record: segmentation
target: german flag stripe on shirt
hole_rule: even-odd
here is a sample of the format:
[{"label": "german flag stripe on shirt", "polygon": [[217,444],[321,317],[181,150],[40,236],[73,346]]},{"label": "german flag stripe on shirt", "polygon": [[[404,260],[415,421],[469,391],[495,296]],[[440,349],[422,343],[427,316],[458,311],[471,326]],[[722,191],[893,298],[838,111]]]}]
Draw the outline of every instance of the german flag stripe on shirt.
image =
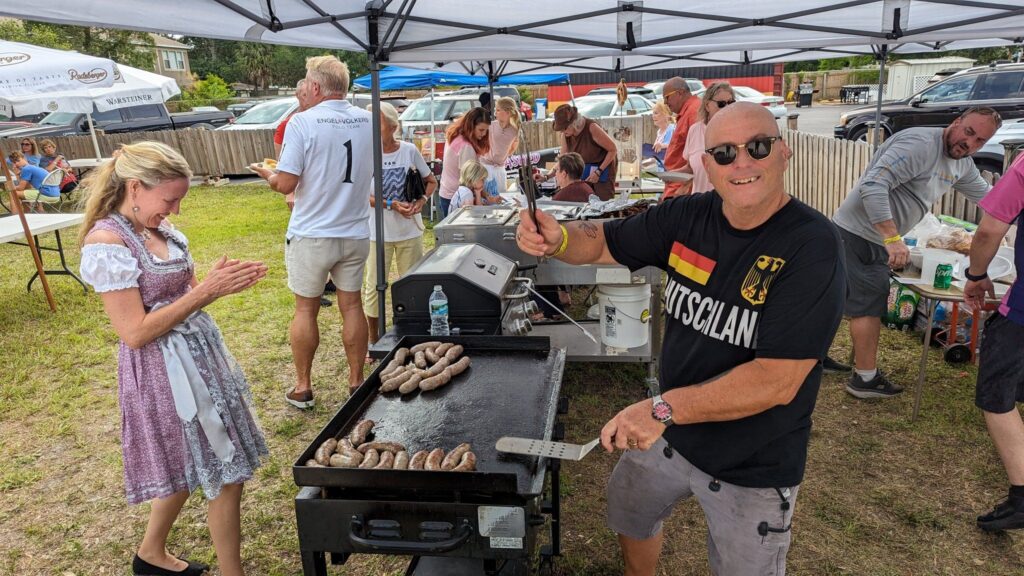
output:
[{"label": "german flag stripe on shirt", "polygon": [[705,286],[717,262],[704,256],[676,241],[673,245],[669,259],[669,266],[683,276]]}]

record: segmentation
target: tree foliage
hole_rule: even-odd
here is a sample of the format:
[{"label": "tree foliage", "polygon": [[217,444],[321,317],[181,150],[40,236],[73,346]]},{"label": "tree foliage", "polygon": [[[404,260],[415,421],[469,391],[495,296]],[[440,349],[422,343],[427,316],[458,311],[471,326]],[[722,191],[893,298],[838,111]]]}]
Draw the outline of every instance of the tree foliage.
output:
[{"label": "tree foliage", "polygon": [[65,25],[59,25],[10,19],[0,22],[0,39],[15,41],[64,50],[73,50],[86,54],[108,58],[122,64],[145,69],[153,69],[155,52],[153,39],[148,33],[132,31]]},{"label": "tree foliage", "polygon": [[[887,63],[897,60],[910,60],[928,58],[936,58],[950,56],[959,56],[975,59],[977,65],[984,65],[1000,60],[1013,60],[1020,49],[1017,45],[1006,45],[1008,46],[945,51],[926,52],[907,54],[890,54],[887,59]],[[839,58],[790,62],[785,65],[785,72],[823,71],[874,66],[877,60],[873,55],[860,55]]]},{"label": "tree foliage", "polygon": [[183,104],[189,108],[204,105],[214,105],[222,107],[231,99],[234,97],[234,92],[223,79],[214,74],[209,74],[205,79],[199,80],[193,83],[192,87],[182,92],[181,97]]}]

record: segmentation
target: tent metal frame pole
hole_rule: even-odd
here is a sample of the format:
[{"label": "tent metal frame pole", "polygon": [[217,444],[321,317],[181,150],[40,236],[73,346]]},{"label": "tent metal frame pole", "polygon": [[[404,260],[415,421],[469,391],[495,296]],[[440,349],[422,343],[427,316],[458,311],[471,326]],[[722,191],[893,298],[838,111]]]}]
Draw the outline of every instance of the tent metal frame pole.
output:
[{"label": "tent metal frame pole", "polygon": [[[369,49],[368,45],[339,23],[335,21],[331,21],[332,26],[343,33],[352,40],[364,50],[368,51]],[[312,0],[303,0],[304,4],[315,11],[322,16],[326,16],[329,14],[321,8]]]},{"label": "tent metal frame pole", "polygon": [[877,150],[881,143],[884,132],[881,125],[881,107],[885,82],[885,66],[888,53],[888,44],[882,44],[880,52],[880,65],[878,85],[878,91],[873,129],[874,133],[872,137],[872,151]]},{"label": "tent metal frame pole", "polygon": [[377,268],[376,288],[378,296],[378,338],[384,336],[386,325],[386,311],[387,273],[385,269],[385,241],[383,219],[383,156],[381,130],[380,71],[380,63],[376,57],[379,47],[379,31],[378,10],[371,10],[367,23],[367,34],[370,44],[370,50],[368,51],[371,82],[373,162],[374,210],[374,221],[376,238],[375,253]]},{"label": "tent metal frame pole", "polygon": [[493,60],[488,62],[488,91],[490,98],[491,108],[492,112],[495,109],[494,104],[494,78],[495,80],[494,64]]}]

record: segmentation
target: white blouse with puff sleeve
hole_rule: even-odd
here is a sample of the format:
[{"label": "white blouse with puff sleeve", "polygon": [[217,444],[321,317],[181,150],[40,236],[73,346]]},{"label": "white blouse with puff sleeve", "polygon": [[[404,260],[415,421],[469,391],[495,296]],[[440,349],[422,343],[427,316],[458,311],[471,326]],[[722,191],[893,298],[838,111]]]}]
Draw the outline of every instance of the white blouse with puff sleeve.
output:
[{"label": "white blouse with puff sleeve", "polygon": [[[83,280],[93,286],[95,290],[99,293],[138,287],[138,279],[141,274],[138,262],[129,249],[125,245],[96,243],[84,245],[81,250],[80,274]],[[169,259],[180,258],[184,252],[173,242],[168,242]],[[154,256],[154,260],[161,261]]]}]

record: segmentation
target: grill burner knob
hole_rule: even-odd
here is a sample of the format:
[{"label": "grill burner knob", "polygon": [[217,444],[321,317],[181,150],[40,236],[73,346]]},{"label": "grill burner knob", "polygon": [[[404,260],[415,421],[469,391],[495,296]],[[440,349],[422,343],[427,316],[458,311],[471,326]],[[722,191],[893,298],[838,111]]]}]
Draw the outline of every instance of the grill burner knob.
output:
[{"label": "grill burner knob", "polygon": [[477,258],[479,259],[474,260],[474,265],[479,268],[484,269],[486,265],[486,263],[483,259]]}]

